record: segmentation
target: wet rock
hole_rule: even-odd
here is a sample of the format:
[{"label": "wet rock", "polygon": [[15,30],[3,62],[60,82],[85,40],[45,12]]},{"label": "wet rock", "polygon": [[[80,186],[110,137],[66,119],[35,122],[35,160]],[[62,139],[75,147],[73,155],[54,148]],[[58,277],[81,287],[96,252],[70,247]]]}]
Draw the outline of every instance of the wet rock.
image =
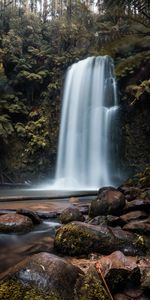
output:
[{"label": "wet rock", "polygon": [[0,209],[0,215],[2,215],[10,213],[16,213],[16,210],[14,209]]},{"label": "wet rock", "polygon": [[130,186],[132,187],[125,186],[121,186],[120,188],[119,186],[119,191],[120,191],[125,195],[127,200],[130,201],[135,199],[140,196],[141,192],[141,189],[138,188],[133,186],[134,187]]},{"label": "wet rock", "polygon": [[54,245],[55,249],[60,252],[65,254],[72,255],[76,255],[87,254],[91,253],[96,252],[103,254],[109,254],[116,250],[120,250],[125,252],[126,254],[131,255],[142,254],[145,249],[143,245],[144,244],[144,240],[141,241],[137,239],[137,236],[131,233],[124,231],[120,228],[112,228],[104,226],[97,226],[85,223],[77,222],[72,222],[72,223],[65,225],[58,229],[55,236]]},{"label": "wet rock", "polygon": [[148,218],[148,219],[136,221],[132,221],[127,224],[122,228],[125,230],[127,230],[137,233],[149,235],[150,233],[150,218]]},{"label": "wet rock", "polygon": [[33,224],[40,224],[41,223],[41,219],[39,217],[37,213],[27,209],[18,209],[16,212],[21,215],[27,216],[28,217],[32,220]]},{"label": "wet rock", "polygon": [[127,202],[125,208],[124,207],[124,212],[128,212],[137,210],[140,211],[138,210],[143,210],[147,212],[150,212],[150,200],[137,199],[130,202]]},{"label": "wet rock", "polygon": [[89,205],[87,204],[88,205],[84,204],[86,205],[80,204],[78,205],[77,206],[77,207],[82,214],[84,215],[88,215],[89,211]]},{"label": "wet rock", "polygon": [[114,300],[131,300],[129,297],[123,294],[119,293],[118,292],[115,296],[114,294]]},{"label": "wet rock", "polygon": [[89,221],[88,223],[92,225],[100,225],[107,226],[107,216],[96,216],[96,217]]},{"label": "wet rock", "polygon": [[[30,286],[34,288],[38,291],[42,291],[43,295],[49,295],[49,298],[39,298],[42,299],[56,299],[69,300],[74,298],[74,290],[77,279],[79,275],[83,273],[78,267],[74,266],[67,262],[63,259],[55,255],[51,254],[44,252],[46,253],[39,253],[32,256],[26,259],[14,267],[13,271],[6,276],[5,281],[12,279],[16,282],[21,284],[26,285],[26,287]],[[22,299],[21,297],[17,300]]]},{"label": "wet rock", "polygon": [[96,268],[98,272],[102,273],[111,291],[114,292],[123,290],[126,285],[130,282],[130,285],[135,287],[140,285],[140,277],[141,279],[140,269],[137,264],[136,258],[134,257],[126,257],[122,252],[118,251],[115,252],[108,256],[102,257],[96,264]]},{"label": "wet rock", "polygon": [[142,280],[141,278],[142,285],[141,283],[142,288],[146,289],[150,289],[150,264],[146,266],[148,267],[144,269],[142,273]]},{"label": "wet rock", "polygon": [[137,290],[132,290],[132,296],[130,295],[126,295],[124,291],[124,294],[120,293],[115,294],[114,296],[114,300],[148,300],[150,299],[148,295],[147,297],[144,293],[141,292],[141,295],[140,292],[138,296]]},{"label": "wet rock", "polygon": [[83,215],[82,214],[79,210],[79,209],[72,207],[68,208],[66,208],[60,215],[59,217],[62,223],[65,224],[66,224],[73,221],[83,221],[85,220]]},{"label": "wet rock", "polygon": [[138,220],[146,218],[148,216],[146,212],[142,211],[133,211],[131,212],[130,212],[121,216],[120,217],[121,221],[122,219],[122,223],[126,224],[127,223],[134,220]]},{"label": "wet rock", "polygon": [[116,190],[113,188],[107,187],[109,188],[103,188],[99,190],[97,199],[92,201],[90,207],[89,214],[92,218],[93,217],[101,215],[120,215],[125,205],[125,199],[124,195],[120,191]]},{"label": "wet rock", "polygon": [[91,220],[87,222],[90,224],[95,225],[110,226],[114,227],[115,226],[122,226],[120,225],[124,224],[120,219],[119,217],[110,215],[106,215],[108,216],[97,216]]},{"label": "wet rock", "polygon": [[58,213],[56,212],[50,212],[40,211],[36,211],[36,213],[40,218],[44,219],[57,218],[58,217]]},{"label": "wet rock", "polygon": [[33,224],[32,220],[29,217],[21,215],[14,213],[7,213],[9,214],[1,215],[0,218],[0,232],[6,233],[13,232],[23,232],[28,231],[32,228]]}]

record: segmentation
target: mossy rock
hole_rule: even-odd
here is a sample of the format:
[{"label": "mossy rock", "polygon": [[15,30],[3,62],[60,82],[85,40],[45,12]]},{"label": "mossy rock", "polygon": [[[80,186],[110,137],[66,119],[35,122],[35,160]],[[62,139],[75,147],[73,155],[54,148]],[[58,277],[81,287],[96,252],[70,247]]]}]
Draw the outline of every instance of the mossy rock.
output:
[{"label": "mossy rock", "polygon": [[7,280],[9,281],[5,281],[1,282],[0,287],[0,299],[3,300],[66,300],[62,298],[60,298],[60,296],[53,293],[46,293],[41,290],[39,290],[32,286],[28,285],[24,285],[20,282],[16,280]]},{"label": "mossy rock", "polygon": [[57,251],[64,254],[73,256],[76,255],[80,255],[84,254],[84,255],[95,252],[103,254],[109,254],[114,251],[119,250],[128,255],[141,255],[145,249],[143,251],[143,245],[137,245],[135,241],[136,241],[136,235],[123,230],[120,228],[110,228],[106,226],[97,226],[85,223],[79,222],[73,222],[59,228],[56,233],[54,242],[54,246]]},{"label": "mossy rock", "polygon": [[75,290],[75,300],[110,300],[109,296],[108,296],[106,291],[102,285],[102,283],[95,268],[94,267],[90,267],[87,273],[87,274],[80,276],[80,277],[77,282]]}]

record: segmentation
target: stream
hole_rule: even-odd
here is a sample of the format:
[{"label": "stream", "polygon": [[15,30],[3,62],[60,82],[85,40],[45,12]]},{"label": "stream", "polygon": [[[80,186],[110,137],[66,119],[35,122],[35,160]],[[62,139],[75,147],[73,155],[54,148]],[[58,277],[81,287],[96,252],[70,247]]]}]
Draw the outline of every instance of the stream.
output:
[{"label": "stream", "polygon": [[[72,206],[73,202],[77,201],[77,205],[83,205],[89,203],[95,196],[86,191],[79,192],[63,191],[51,191],[20,189],[0,189],[0,212],[4,213],[9,211],[10,213],[14,212],[18,209],[28,209],[32,211],[46,213],[53,212],[59,214],[67,207]],[[19,234],[10,233],[12,234],[6,234],[0,233],[0,273],[7,271],[11,267],[15,265],[26,257],[33,254],[41,252],[49,252],[53,253],[53,243],[54,239],[55,231],[60,225],[58,218],[45,218],[47,219],[42,219],[42,223],[34,226],[33,230],[30,232]],[[77,195],[79,197],[70,197],[73,195]],[[59,198],[60,196],[65,198],[61,199]],[[19,200],[23,198],[25,200]]]}]

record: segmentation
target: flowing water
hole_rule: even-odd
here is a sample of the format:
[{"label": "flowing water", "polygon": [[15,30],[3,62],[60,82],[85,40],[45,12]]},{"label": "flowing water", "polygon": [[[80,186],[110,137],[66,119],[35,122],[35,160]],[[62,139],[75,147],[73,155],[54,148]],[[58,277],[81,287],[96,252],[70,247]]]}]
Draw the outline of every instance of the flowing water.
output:
[{"label": "flowing water", "polygon": [[72,65],[68,70],[65,84],[63,102],[61,123],[56,174],[56,186],[60,186],[78,189],[95,189],[102,186],[113,185],[117,185],[119,179],[118,154],[118,115],[119,109],[118,105],[116,81],[114,74],[114,69],[113,60],[108,56],[102,57],[90,57]]}]

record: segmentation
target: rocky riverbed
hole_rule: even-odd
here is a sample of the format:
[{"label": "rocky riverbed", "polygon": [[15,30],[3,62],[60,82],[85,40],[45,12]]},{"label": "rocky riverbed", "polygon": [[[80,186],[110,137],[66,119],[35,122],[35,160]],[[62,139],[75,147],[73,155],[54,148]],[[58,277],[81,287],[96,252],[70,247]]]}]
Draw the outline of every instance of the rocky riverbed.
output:
[{"label": "rocky riverbed", "polygon": [[[12,265],[8,263],[2,270],[0,277],[0,299],[5,300],[18,300],[22,299],[27,300],[104,300],[108,299],[121,300],[146,300],[150,299],[150,200],[149,169],[147,173],[141,174],[132,180],[129,180],[117,189],[113,187],[106,187],[99,190],[96,197],[91,201],[81,201],[77,198],[72,198],[66,203],[64,207],[53,207],[44,211],[35,206],[34,209],[27,207],[12,207],[10,211],[10,206],[0,211],[0,229],[1,235],[7,235],[10,240],[10,244],[7,244],[7,256],[12,256],[11,251],[15,250],[11,246],[11,238],[15,236],[20,240],[27,236],[23,244],[17,246],[15,249],[22,254],[14,260]],[[46,222],[52,223],[56,224],[46,231],[42,226]]]}]

